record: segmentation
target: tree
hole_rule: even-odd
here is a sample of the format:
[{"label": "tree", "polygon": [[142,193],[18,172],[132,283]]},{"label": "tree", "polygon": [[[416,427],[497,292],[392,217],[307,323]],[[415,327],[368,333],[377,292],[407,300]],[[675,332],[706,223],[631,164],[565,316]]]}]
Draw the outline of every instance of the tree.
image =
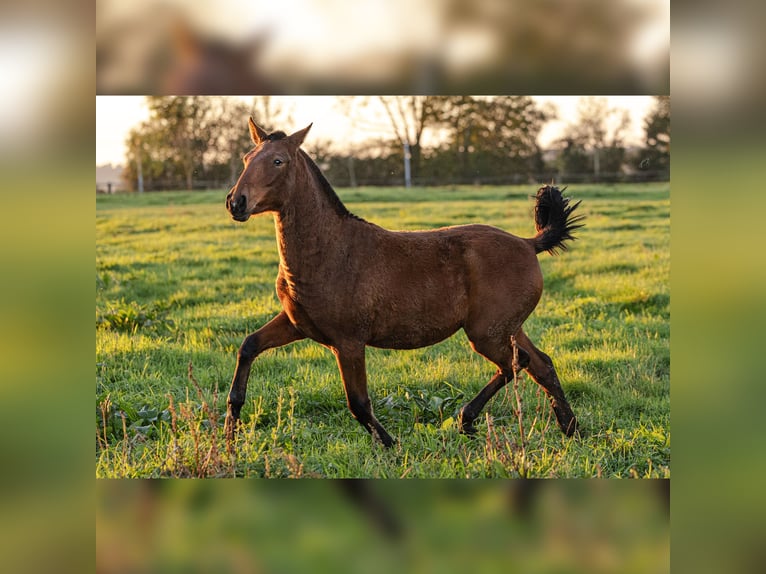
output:
[{"label": "tree", "polygon": [[150,121],[145,121],[132,129],[126,139],[127,151],[126,157],[127,163],[123,172],[123,177],[131,190],[141,186],[137,183],[140,176],[146,183],[146,189],[177,188],[183,186],[183,175],[181,167],[173,160],[169,159],[165,137],[158,125]]},{"label": "tree", "polygon": [[539,107],[530,96],[504,96],[485,98],[466,96],[451,96],[439,99],[431,109],[446,132],[443,147],[451,157],[451,165],[443,164],[459,180],[483,179],[488,180],[511,177],[515,180],[525,179],[542,170],[542,158],[537,139],[544,123],[550,118],[551,113]]},{"label": "tree", "polygon": [[413,179],[420,175],[421,165],[421,143],[425,129],[434,123],[438,115],[437,109],[444,99],[438,96],[379,96],[379,100],[384,108],[391,125],[395,137],[402,147],[409,151]]},{"label": "tree", "polygon": [[613,176],[621,172],[625,157],[624,135],[630,121],[627,110],[608,107],[606,98],[594,97],[583,97],[579,101],[577,122],[566,127],[563,137],[558,141],[565,146],[559,158],[559,168],[566,174],[583,174],[592,170],[595,179],[602,179],[605,173]]},{"label": "tree", "polygon": [[589,172],[592,166],[590,153],[585,149],[583,144],[570,135],[566,135],[559,140],[558,144],[562,146],[556,162],[559,173],[560,172],[570,179],[576,174],[584,174]]},{"label": "tree", "polygon": [[174,160],[182,169],[186,189],[193,189],[193,178],[195,170],[202,170],[204,165],[203,157],[213,138],[209,114],[211,102],[210,97],[198,96],[148,96],[147,102],[151,116],[151,121],[155,123],[166,146],[165,151],[169,159]]},{"label": "tree", "polygon": [[147,103],[151,117],[131,131],[127,140],[129,161],[127,177],[135,182],[139,164],[145,179],[149,181],[163,181],[162,185],[184,186],[192,190],[195,171],[201,171],[204,166],[203,157],[211,142],[212,134],[209,115],[210,99],[196,96],[148,96]]},{"label": "tree", "polygon": [[150,113],[150,119],[132,129],[126,141],[128,149],[125,178],[134,189],[140,172],[150,189],[181,188],[191,189],[202,180],[215,184],[233,184],[241,168],[241,157],[251,146],[246,118],[252,115],[259,124],[269,131],[288,114],[284,108],[268,96],[254,97],[250,103],[237,97],[164,96],[146,98]]},{"label": "tree", "polygon": [[663,170],[669,169],[670,157],[670,96],[655,96],[654,106],[645,119],[644,124],[646,149],[645,157],[640,164],[646,169]]},{"label": "tree", "polygon": [[210,139],[209,144],[203,154],[204,176],[206,180],[225,183],[232,186],[242,166],[241,157],[251,145],[248,131],[246,125],[250,109],[248,105],[239,98],[233,97],[210,98],[210,105],[208,122],[210,127]]}]

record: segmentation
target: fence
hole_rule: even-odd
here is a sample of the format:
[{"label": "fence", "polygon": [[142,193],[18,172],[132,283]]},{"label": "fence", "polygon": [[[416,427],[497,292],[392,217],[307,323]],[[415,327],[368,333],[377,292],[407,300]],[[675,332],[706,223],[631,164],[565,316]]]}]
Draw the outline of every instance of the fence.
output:
[{"label": "fence", "polygon": [[[432,176],[412,177],[412,186],[429,187],[444,185],[533,185],[552,181],[564,185],[591,183],[637,183],[670,180],[670,170],[645,170],[633,172],[600,173],[597,177],[592,173],[564,173],[553,171],[531,174],[512,173],[505,175],[484,176],[479,173],[470,176],[443,178]],[[372,186],[391,187],[400,187],[405,185],[404,173],[400,172],[390,172],[375,178],[355,176],[356,187]],[[154,192],[185,189],[185,183],[177,180],[145,180],[143,189],[147,192]],[[230,188],[234,183],[229,180],[193,180],[192,190],[218,190]],[[332,185],[339,188],[352,187],[349,174],[340,172],[328,176]],[[112,193],[125,191],[125,183],[97,183],[96,193]]]},{"label": "fence", "polygon": [[[530,174],[512,173],[514,174],[485,176],[481,174],[473,174],[469,176],[444,178],[433,176],[416,176],[412,178],[412,185],[426,187],[444,185],[519,185],[549,182],[553,179],[558,183],[567,184],[598,183],[635,183],[659,181],[668,181],[670,177],[669,170],[642,171],[630,173],[621,172],[611,173],[600,173],[597,177],[592,173],[564,173],[551,171]],[[364,178],[356,177],[356,186],[405,186],[405,180],[403,172],[390,174],[376,178]],[[335,187],[351,187],[350,177],[337,174],[330,180]]]}]

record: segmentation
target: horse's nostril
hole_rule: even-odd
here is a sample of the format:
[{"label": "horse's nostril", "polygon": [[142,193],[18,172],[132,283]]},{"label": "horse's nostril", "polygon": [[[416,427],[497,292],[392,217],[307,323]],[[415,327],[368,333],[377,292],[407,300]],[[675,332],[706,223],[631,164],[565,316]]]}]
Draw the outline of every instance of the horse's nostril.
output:
[{"label": "horse's nostril", "polygon": [[227,196],[226,205],[228,210],[233,212],[239,209],[242,197],[242,196],[235,198],[233,197],[233,193],[231,193]]},{"label": "horse's nostril", "polygon": [[246,210],[247,204],[247,200],[245,196],[241,195],[235,198],[234,198],[232,193],[227,196],[226,204],[228,211],[233,215],[239,215],[243,214]]}]

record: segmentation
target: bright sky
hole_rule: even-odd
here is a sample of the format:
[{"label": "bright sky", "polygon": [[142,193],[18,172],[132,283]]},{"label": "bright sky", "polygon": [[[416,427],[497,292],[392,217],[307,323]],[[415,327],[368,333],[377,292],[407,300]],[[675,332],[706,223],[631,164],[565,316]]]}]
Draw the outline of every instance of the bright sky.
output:
[{"label": "bright sky", "polygon": [[[143,96],[96,96],[96,165],[112,164],[119,165],[123,163],[125,150],[124,142],[130,129],[149,117]],[[387,118],[376,117],[364,118],[369,124],[364,129],[354,125],[336,109],[334,96],[283,96],[290,111],[295,125],[283,127],[289,133],[314,122],[310,136],[325,140],[361,141],[372,135],[369,126],[387,127]],[[544,148],[557,138],[565,126],[576,121],[579,96],[534,96],[540,103],[551,102],[558,108],[559,120],[547,123],[540,134],[539,143]],[[626,134],[628,144],[640,144],[643,140],[642,120],[653,104],[651,96],[607,96],[609,108],[621,108],[629,111],[632,123]],[[243,118],[243,130],[247,128]]]}]

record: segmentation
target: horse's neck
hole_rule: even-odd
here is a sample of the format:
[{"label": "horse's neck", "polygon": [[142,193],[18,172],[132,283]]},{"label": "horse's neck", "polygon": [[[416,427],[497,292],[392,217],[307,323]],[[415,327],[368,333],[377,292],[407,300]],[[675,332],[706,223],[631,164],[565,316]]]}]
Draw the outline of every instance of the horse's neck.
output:
[{"label": "horse's neck", "polygon": [[297,182],[297,186],[306,184],[300,197],[275,214],[275,226],[280,258],[280,265],[291,277],[302,277],[309,281],[312,275],[323,272],[327,264],[331,264],[339,246],[343,241],[344,231],[348,223],[348,218],[341,215],[332,207],[330,199],[325,196],[321,190],[310,182]]}]

